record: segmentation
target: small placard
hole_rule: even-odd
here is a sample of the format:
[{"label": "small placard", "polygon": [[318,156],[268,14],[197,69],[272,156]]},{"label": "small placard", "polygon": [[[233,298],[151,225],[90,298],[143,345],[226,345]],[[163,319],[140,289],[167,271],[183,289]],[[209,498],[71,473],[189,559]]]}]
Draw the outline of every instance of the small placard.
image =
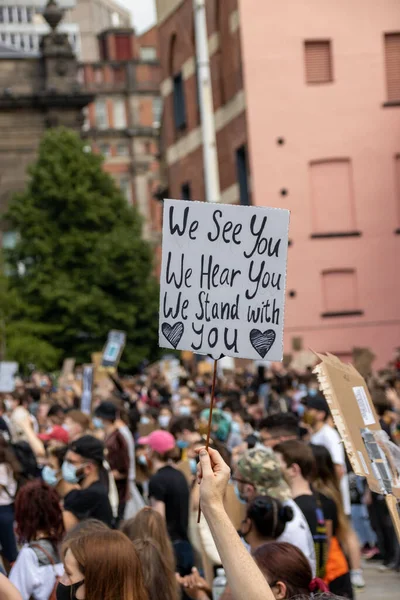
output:
[{"label": "small placard", "polygon": [[117,367],[125,345],[126,341],[126,336],[125,332],[113,330],[109,332],[107,342],[103,351],[102,360],[102,366],[107,367]]}]

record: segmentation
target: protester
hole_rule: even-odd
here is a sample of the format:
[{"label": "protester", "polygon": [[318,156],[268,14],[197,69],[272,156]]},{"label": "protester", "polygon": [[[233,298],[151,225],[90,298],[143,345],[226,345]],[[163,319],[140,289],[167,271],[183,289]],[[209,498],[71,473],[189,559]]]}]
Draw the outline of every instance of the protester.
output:
[{"label": "protester", "polygon": [[99,530],[72,536],[65,544],[63,548],[63,555],[65,572],[60,581],[57,591],[57,600],[68,600],[72,598],[79,600],[91,599],[112,600],[148,600],[148,596],[145,586],[140,561],[134,546],[121,532],[108,530]]},{"label": "protester", "polygon": [[261,443],[268,447],[272,448],[277,444],[287,440],[298,439],[299,435],[299,425],[297,417],[292,413],[279,413],[273,414],[261,420],[259,427]]},{"label": "protester", "polygon": [[56,492],[40,479],[24,485],[17,494],[15,506],[16,531],[20,543],[24,544],[10,573],[10,581],[19,591],[23,600],[30,600],[31,596],[35,600],[48,600],[54,589],[58,579],[63,573],[63,569],[58,551],[58,546],[64,533],[63,519]]},{"label": "protester", "polygon": [[118,520],[122,519],[124,514],[128,493],[128,478],[130,463],[128,447],[124,437],[119,431],[116,423],[117,419],[117,408],[112,402],[102,402],[95,410],[93,423],[97,429],[104,429],[105,435],[105,446],[107,450],[107,460],[109,464],[117,486],[119,500],[118,515]]},{"label": "protester", "polygon": [[122,523],[121,527],[121,531],[132,541],[149,538],[153,539],[157,544],[160,549],[167,566],[170,571],[175,572],[175,556],[171,541],[168,534],[165,518],[160,513],[149,507],[145,507],[133,518]]},{"label": "protester", "polygon": [[288,543],[271,543],[260,546],[253,554],[254,559],[269,583],[276,600],[282,600],[292,598],[301,595],[308,597],[318,591],[326,592],[329,590],[322,580],[312,578],[311,568],[309,563],[301,551],[293,545]]},{"label": "protester", "polygon": [[332,523],[336,516],[336,510],[335,503],[329,498],[318,492],[313,491],[310,484],[316,469],[314,456],[311,448],[303,442],[296,440],[289,440],[276,445],[274,450],[278,457],[285,479],[289,485],[294,500],[305,516],[313,537],[317,564],[316,576],[322,579],[325,575],[330,540],[332,533]]},{"label": "protester", "polygon": [[293,510],[288,506],[284,506],[278,499],[268,496],[257,496],[248,504],[246,512],[246,517],[242,521],[239,534],[249,546],[253,553],[257,548],[266,543],[277,539],[281,537],[285,530],[286,525],[294,518]]},{"label": "protester", "polygon": [[332,459],[328,449],[323,446],[311,445],[311,447],[315,460],[316,469],[314,474],[313,485],[316,490],[334,501],[336,509],[336,518],[332,518],[332,530],[330,538],[330,544],[325,576],[325,580],[328,584],[331,592],[347,598],[353,598],[352,582],[349,571],[349,567],[344,550],[348,554],[348,544],[350,524],[348,519],[344,512],[340,487],[334,467]]},{"label": "protester", "polygon": [[79,485],[79,489],[72,490],[64,497],[64,524],[67,531],[73,527],[79,521],[90,517],[98,519],[109,526],[113,525],[113,515],[106,487],[100,480],[100,473],[103,468],[104,452],[104,444],[89,434],[78,439],[70,445],[62,466],[62,477],[68,483]]},{"label": "protester", "polygon": [[290,507],[293,511],[293,519],[287,523],[284,533],[279,537],[278,541],[287,541],[295,544],[305,555],[309,561],[314,575],[316,567],[316,561],[313,540],[308,524],[303,514],[291,497],[291,493],[289,487],[285,481],[277,458],[270,448],[256,448],[246,451],[238,462],[234,472],[235,489],[240,500],[246,504],[258,495],[268,495],[279,500],[286,506]]},{"label": "protester", "polygon": [[8,442],[4,438],[0,433],[0,535],[1,555],[9,570],[10,566],[16,559],[18,553],[17,548],[14,531],[14,501],[17,490],[17,479],[21,472],[21,466],[18,462]]},{"label": "protester", "polygon": [[152,538],[138,538],[133,543],[142,566],[145,584],[148,594],[149,600],[179,600],[180,596],[178,583],[174,571],[171,567],[157,542]]},{"label": "protester", "polygon": [[187,482],[183,474],[175,468],[171,460],[174,455],[175,439],[169,432],[158,430],[153,432],[147,437],[138,439],[139,443],[148,447],[147,458],[152,475],[149,482],[149,495],[152,507],[165,517],[169,534],[172,541],[177,563],[177,569],[181,576],[189,574],[193,566],[193,553],[188,537],[189,501],[189,490]]},{"label": "protester", "polygon": [[66,414],[63,426],[67,432],[69,437],[69,443],[75,441],[84,435],[90,434],[90,426],[91,424],[89,416],[79,410],[73,409]]}]

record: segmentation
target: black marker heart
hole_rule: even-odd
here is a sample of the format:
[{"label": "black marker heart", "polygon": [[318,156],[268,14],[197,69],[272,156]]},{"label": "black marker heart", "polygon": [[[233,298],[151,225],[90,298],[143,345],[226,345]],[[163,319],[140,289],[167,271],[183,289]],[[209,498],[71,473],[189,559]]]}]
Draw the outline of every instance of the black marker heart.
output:
[{"label": "black marker heart", "polygon": [[182,337],[184,330],[184,326],[182,322],[178,322],[172,326],[167,323],[163,323],[161,327],[162,332],[165,337],[172,346],[176,349],[178,344]]},{"label": "black marker heart", "polygon": [[250,340],[251,344],[258,354],[263,358],[264,358],[269,351],[273,344],[276,338],[276,334],[274,330],[269,329],[263,332],[257,329],[252,329],[250,333]]}]

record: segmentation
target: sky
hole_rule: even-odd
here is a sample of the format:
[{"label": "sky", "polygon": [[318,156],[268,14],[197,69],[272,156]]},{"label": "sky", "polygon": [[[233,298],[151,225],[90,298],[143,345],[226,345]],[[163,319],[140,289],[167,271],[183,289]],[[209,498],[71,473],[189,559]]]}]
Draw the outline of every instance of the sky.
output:
[{"label": "sky", "polygon": [[156,15],[155,0],[117,0],[119,4],[120,4],[131,10],[133,20],[133,24],[136,30],[139,34],[151,27],[156,21]]}]

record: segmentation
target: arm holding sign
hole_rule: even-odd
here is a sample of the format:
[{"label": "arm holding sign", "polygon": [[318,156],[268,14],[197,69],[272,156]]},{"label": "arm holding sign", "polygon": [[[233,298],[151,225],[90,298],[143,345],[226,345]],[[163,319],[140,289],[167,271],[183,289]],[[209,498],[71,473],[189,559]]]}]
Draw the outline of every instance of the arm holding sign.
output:
[{"label": "arm holding sign", "polygon": [[274,600],[274,596],[268,583],[251,556],[246,550],[224,508],[223,499],[230,475],[230,470],[217,451],[209,448],[208,452],[203,448],[199,452],[200,460],[198,468],[198,481],[200,485],[200,496],[201,508],[208,523],[222,561],[233,596],[237,600]]}]

